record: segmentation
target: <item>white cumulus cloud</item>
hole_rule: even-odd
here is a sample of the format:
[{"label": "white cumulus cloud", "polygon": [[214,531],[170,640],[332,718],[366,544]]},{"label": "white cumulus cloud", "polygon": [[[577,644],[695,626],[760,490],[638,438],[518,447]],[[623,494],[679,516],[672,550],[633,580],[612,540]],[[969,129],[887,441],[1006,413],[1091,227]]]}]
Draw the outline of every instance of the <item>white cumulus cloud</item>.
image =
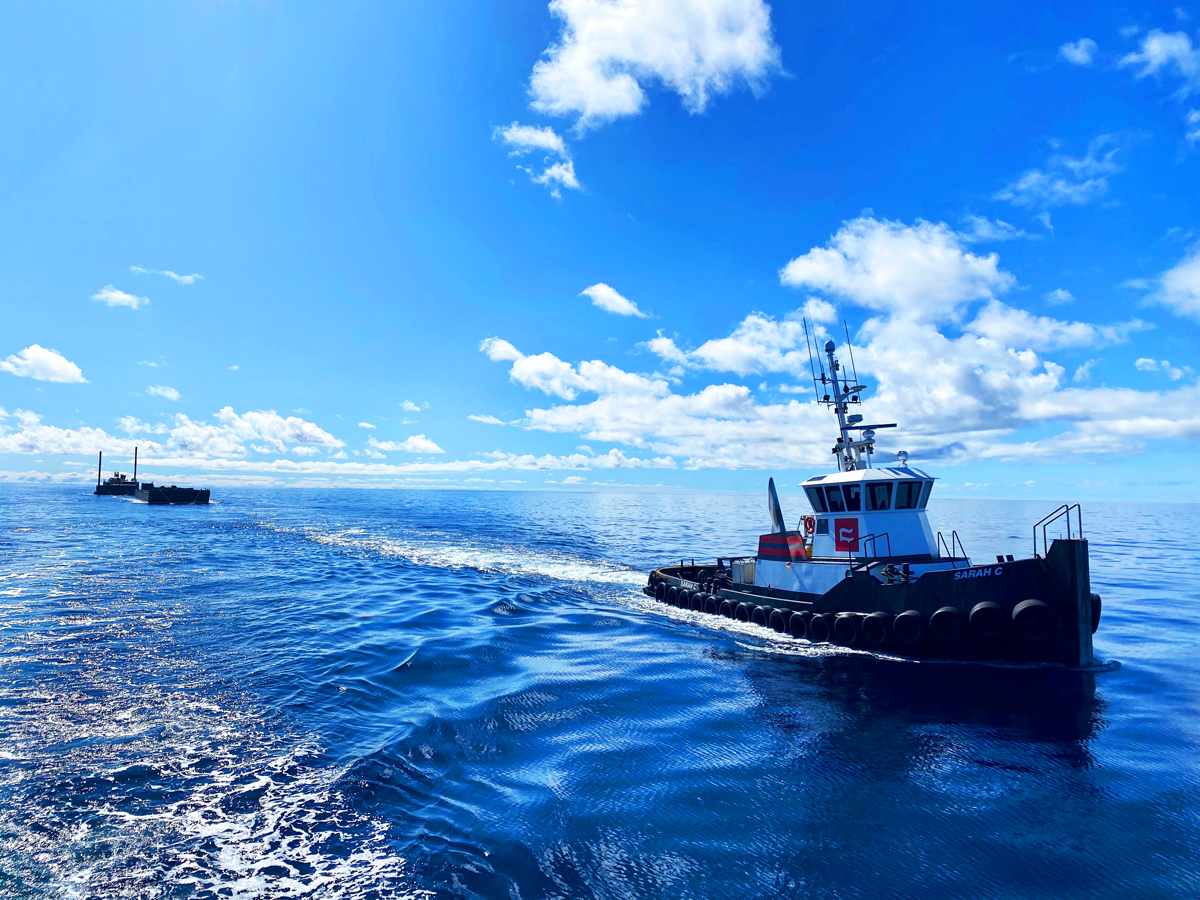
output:
[{"label": "white cumulus cloud", "polygon": [[997,301],[990,301],[964,330],[992,339],[1006,346],[1044,350],[1072,347],[1093,347],[1124,343],[1132,333],[1147,330],[1154,327],[1138,318],[1114,325],[1099,325],[1059,320],[1044,316],[1036,316],[1026,311],[1011,307]]},{"label": "white cumulus cloud", "polygon": [[178,401],[181,395],[178,390],[172,387],[164,385],[151,385],[146,388],[146,393],[151,396],[155,396],[174,401]]},{"label": "white cumulus cloud", "polygon": [[645,86],[662,85],[678,94],[689,112],[703,112],[712,96],[727,93],[740,83],[758,91],[771,74],[780,70],[779,51],[772,38],[769,7],[761,0],[551,0],[550,11],[563,22],[561,35],[534,67],[530,84],[533,108],[549,115],[574,116],[579,132],[623,116],[638,115],[646,101]]},{"label": "white cumulus cloud", "polygon": [[582,191],[582,186],[578,180],[568,146],[562,138],[550,127],[523,125],[515,121],[508,126],[493,128],[493,139],[501,141],[510,151],[510,156],[523,156],[535,152],[544,153],[540,172],[531,166],[518,166],[535,183],[549,187],[553,196],[561,199],[560,187]]},{"label": "white cumulus cloud", "polygon": [[57,351],[32,344],[0,362],[0,369],[20,377],[27,377],[35,380],[65,383],[87,383],[80,368]]},{"label": "white cumulus cloud", "polygon": [[136,309],[150,304],[149,298],[137,296],[120,290],[110,284],[100,289],[96,294],[92,295],[91,299],[105,304],[110,307],[123,306]]},{"label": "white cumulus cloud", "polygon": [[374,429],[378,427],[371,423],[365,422],[359,422],[357,427],[368,429]]},{"label": "white cumulus cloud", "polygon": [[623,316],[632,316],[642,318],[648,318],[647,314],[640,310],[634,302],[629,300],[605,283],[597,283],[586,288],[581,292],[581,296],[586,296],[590,298],[594,306],[607,312]]},{"label": "white cumulus cloud", "polygon": [[512,155],[523,155],[532,151],[541,151],[563,157],[570,156],[565,140],[550,127],[523,125],[514,120],[510,125],[493,129],[493,138],[501,141],[509,148]]},{"label": "white cumulus cloud", "polygon": [[1015,277],[999,268],[997,254],[977,255],[964,250],[962,237],[945,224],[918,220],[913,226],[867,216],[845,223],[825,247],[814,248],[790,261],[780,272],[782,284],[833,293],[863,307],[917,318],[942,316],[973,300],[988,299],[1006,291],[1015,283]]},{"label": "white cumulus cloud", "polygon": [[[780,274],[805,288],[822,287],[872,314],[860,328],[855,347],[858,372],[871,380],[863,412],[875,420],[902,422],[904,446],[926,460],[1062,458],[1066,454],[1129,453],[1157,437],[1200,440],[1200,388],[1190,382],[1170,393],[1086,387],[1094,360],[1075,362],[1073,372],[1050,355],[1126,342],[1148,325],[1136,319],[1111,325],[1054,319],[1004,304],[994,295],[1014,283],[995,257],[972,256],[945,224],[880,222],[868,217],[849,224],[829,244],[799,256],[805,265]],[[545,406],[527,409],[519,427],[638,448],[665,460],[682,459],[688,468],[755,468],[828,465],[833,418],[806,396],[807,351],[800,321],[803,307],[782,318],[750,312],[729,335],[711,337],[694,350],[682,350],[674,338],[660,334],[645,345],[672,365],[745,376],[773,371],[789,373],[787,391],[720,382],[678,394],[666,379],[625,371],[599,360],[573,363],[548,352],[528,356],[496,338],[480,347],[497,361],[510,363],[509,376],[514,383],[555,398]],[[959,326],[967,309],[981,301],[972,319]],[[895,438],[888,432],[879,439],[882,453]],[[1159,361],[1156,369],[1173,379],[1175,367],[1165,368]],[[772,395],[802,392],[777,402]],[[849,362],[844,345],[838,355]]]},{"label": "white cumulus cloud", "polygon": [[491,361],[513,361],[521,359],[524,355],[509,342],[495,337],[490,337],[481,341],[479,349],[487,355]]}]

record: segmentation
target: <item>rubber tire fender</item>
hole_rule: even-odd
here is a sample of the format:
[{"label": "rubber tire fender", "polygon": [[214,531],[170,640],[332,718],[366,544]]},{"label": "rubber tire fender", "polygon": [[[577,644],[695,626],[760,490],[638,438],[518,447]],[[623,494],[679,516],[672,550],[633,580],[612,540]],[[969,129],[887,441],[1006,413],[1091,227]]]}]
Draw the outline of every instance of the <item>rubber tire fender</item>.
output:
[{"label": "rubber tire fender", "polygon": [[676,601],[673,605],[681,609],[689,609],[690,605],[691,593],[686,590],[682,590],[677,594]]},{"label": "rubber tire fender", "polygon": [[971,608],[968,618],[971,629],[979,637],[990,640],[994,640],[1002,636],[1008,624],[1009,617],[1005,615],[1002,608],[996,603],[992,601],[981,601]]},{"label": "rubber tire fender", "polygon": [[768,627],[770,616],[774,611],[771,607],[756,606],[752,611],[750,621],[754,624],[764,627]]},{"label": "rubber tire fender", "polygon": [[882,611],[876,611],[865,617],[860,624],[862,635],[865,641],[872,646],[878,647],[886,643],[891,631],[892,615]]},{"label": "rubber tire fender", "polygon": [[706,595],[704,613],[712,615],[719,615],[722,600],[710,594]]},{"label": "rubber tire fender", "polygon": [[906,610],[897,616],[893,622],[893,632],[899,641],[908,644],[914,644],[921,640],[925,631],[924,618],[918,610]]},{"label": "rubber tire fender", "polygon": [[1013,609],[1012,620],[1019,635],[1025,640],[1036,643],[1046,640],[1058,630],[1058,622],[1051,609],[1045,602],[1035,599],[1027,599],[1017,604]]},{"label": "rubber tire fender", "polygon": [[859,616],[853,613],[843,613],[836,616],[833,627],[833,637],[836,643],[845,646],[853,646],[861,640],[861,632]]},{"label": "rubber tire fender", "polygon": [[965,618],[957,607],[946,606],[938,609],[931,615],[929,625],[930,632],[941,641],[952,642],[961,638],[965,629]]},{"label": "rubber tire fender", "polygon": [[692,595],[690,606],[690,611],[700,612],[704,612],[707,596],[704,592],[698,592]]},{"label": "rubber tire fender", "polygon": [[809,612],[793,613],[788,623],[788,631],[796,640],[808,640],[808,634],[809,622],[813,615]]},{"label": "rubber tire fender", "polygon": [[1102,603],[1100,595],[1090,592],[1089,596],[1091,608],[1091,630],[1094,635],[1098,627],[1102,613]]},{"label": "rubber tire fender", "polygon": [[789,610],[773,609],[770,615],[768,625],[776,632],[782,634],[788,633],[789,629],[789,621],[792,614]]},{"label": "rubber tire fender", "polygon": [[817,614],[812,617],[808,624],[809,639],[814,643],[825,643],[831,640],[832,634],[832,624],[829,620],[833,617],[829,614]]},{"label": "rubber tire fender", "polygon": [[735,619],[736,605],[727,599],[722,601],[719,607],[719,611],[720,615],[729,619]]},{"label": "rubber tire fender", "polygon": [[676,606],[679,591],[676,587],[671,587],[666,591],[665,601],[668,606]]},{"label": "rubber tire fender", "polygon": [[755,605],[743,602],[738,604],[735,610],[735,619],[744,622],[749,622],[751,618]]},{"label": "rubber tire fender", "polygon": [[659,581],[655,589],[654,598],[660,602],[665,602],[668,590],[667,584],[663,581]]}]

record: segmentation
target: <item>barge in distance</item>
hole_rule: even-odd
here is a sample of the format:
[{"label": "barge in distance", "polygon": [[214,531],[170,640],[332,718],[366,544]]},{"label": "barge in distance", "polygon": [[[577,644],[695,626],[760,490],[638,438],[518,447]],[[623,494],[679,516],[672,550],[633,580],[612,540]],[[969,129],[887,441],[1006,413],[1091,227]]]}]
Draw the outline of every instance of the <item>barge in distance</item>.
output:
[{"label": "barge in distance", "polygon": [[134,474],[132,478],[118,472],[102,482],[102,450],[100,453],[96,488],[93,493],[97,495],[118,496],[133,496],[136,500],[153,505],[202,505],[210,503],[210,489],[181,488],[174,485],[169,486],[156,486],[153,482],[141,483],[137,481],[137,460],[138,448],[135,447],[134,464]]},{"label": "barge in distance", "polygon": [[[673,606],[750,622],[816,644],[831,643],[918,658],[1060,664],[1074,668],[1094,665],[1092,637],[1099,623],[1102,601],[1090,588],[1089,556],[1078,504],[1063,505],[1033,526],[1033,556],[996,555],[994,564],[972,562],[954,531],[948,540],[932,530],[925,511],[936,478],[910,465],[904,452],[897,453],[898,466],[872,467],[876,429],[895,426],[862,424],[863,415],[850,413],[865,388],[836,359],[834,341],[827,341],[819,379],[826,393],[818,399],[836,412],[840,433],[833,450],[839,471],[809,478],[802,485],[812,509],[792,531],[786,527],[772,478],[767,487],[772,530],[760,536],[755,557],[718,558],[715,563],[682,562],[653,570],[643,592]],[[1047,544],[1047,528],[1056,524],[1067,533]]]},{"label": "barge in distance", "polygon": [[102,450],[99,456],[96,487],[93,493],[97,495],[116,496],[133,496],[139,487],[136,477],[137,467],[137,448],[135,448],[134,467],[134,473],[132,479],[122,473],[114,471],[112,476],[102,482]]}]

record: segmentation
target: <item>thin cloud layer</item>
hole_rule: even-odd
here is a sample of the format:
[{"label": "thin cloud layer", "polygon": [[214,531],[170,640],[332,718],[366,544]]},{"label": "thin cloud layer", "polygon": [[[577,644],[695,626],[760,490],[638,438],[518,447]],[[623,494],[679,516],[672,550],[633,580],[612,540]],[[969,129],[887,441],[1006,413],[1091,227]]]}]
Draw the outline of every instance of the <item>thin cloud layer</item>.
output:
[{"label": "thin cloud layer", "polygon": [[1028,169],[995,195],[995,199],[1008,202],[1016,206],[1041,209],[1065,205],[1083,206],[1105,195],[1109,192],[1109,178],[1124,169],[1117,156],[1125,148],[1121,135],[1104,134],[1092,139],[1083,158],[1061,153],[1052,154],[1043,167]]},{"label": "thin cloud layer", "polygon": [[169,270],[162,270],[148,269],[136,266],[130,266],[130,272],[137,274],[157,274],[169,278],[182,285],[190,285],[198,280],[202,280],[203,276],[199,274],[181,275]]},{"label": "thin cloud layer", "polygon": [[102,288],[90,298],[93,300],[104,303],[110,307],[121,306],[136,309],[149,305],[150,301],[147,297],[138,296],[119,290],[110,284]]},{"label": "thin cloud layer", "polygon": [[1066,61],[1079,66],[1090,66],[1095,59],[1098,49],[1098,45],[1094,40],[1085,37],[1073,42],[1069,42],[1060,46],[1059,53]]},{"label": "thin cloud layer", "polygon": [[373,438],[369,439],[368,444],[372,449],[382,452],[404,452],[416,454],[441,454],[446,453],[443,449],[423,434],[412,436],[401,442],[390,441],[382,442],[378,441]]},{"label": "thin cloud layer", "polygon": [[1161,275],[1156,288],[1149,297],[1151,301],[1166,307],[1178,315],[1200,321],[1200,244],[1198,244],[1175,266]]},{"label": "thin cloud layer", "polygon": [[1134,68],[1138,79],[1151,76],[1174,75],[1181,80],[1180,94],[1185,97],[1200,87],[1200,50],[1193,46],[1190,37],[1183,32],[1167,33],[1159,29],[1153,29],[1144,36],[1138,50],[1124,56],[1119,62],[1119,66]]}]

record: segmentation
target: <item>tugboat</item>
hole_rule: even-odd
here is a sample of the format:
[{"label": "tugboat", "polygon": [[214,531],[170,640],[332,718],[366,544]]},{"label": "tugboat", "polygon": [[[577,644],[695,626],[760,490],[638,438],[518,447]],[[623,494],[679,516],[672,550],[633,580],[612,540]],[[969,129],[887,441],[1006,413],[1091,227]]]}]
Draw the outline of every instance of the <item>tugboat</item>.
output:
[{"label": "tugboat", "polygon": [[[1088,542],[1083,536],[1079,504],[1063,504],[1033,526],[1033,556],[1021,559],[997,554],[995,563],[973,564],[954,531],[948,539],[930,529],[926,509],[936,478],[908,464],[908,454],[899,451],[897,466],[872,467],[876,431],[896,424],[862,424],[863,416],[849,412],[866,389],[840,365],[833,340],[825,343],[820,379],[826,393],[817,400],[835,411],[840,433],[834,448],[838,473],[810,477],[801,485],[812,508],[793,531],[787,528],[772,478],[767,485],[771,532],[760,536],[756,556],[719,558],[714,563],[685,562],[654,569],[643,592],[669,605],[753,623],[813,644],[833,644],[916,658],[1058,664],[1075,668],[1094,665],[1092,639],[1101,615],[1101,598],[1090,589]],[[1057,522],[1065,524],[1066,535],[1047,544],[1047,529]]]},{"label": "tugboat", "polygon": [[120,472],[114,472],[113,476],[101,482],[102,470],[102,451],[100,452],[96,488],[93,495],[124,496],[133,496],[140,486],[136,479],[137,463],[137,448],[135,448],[134,473],[132,480]]}]

